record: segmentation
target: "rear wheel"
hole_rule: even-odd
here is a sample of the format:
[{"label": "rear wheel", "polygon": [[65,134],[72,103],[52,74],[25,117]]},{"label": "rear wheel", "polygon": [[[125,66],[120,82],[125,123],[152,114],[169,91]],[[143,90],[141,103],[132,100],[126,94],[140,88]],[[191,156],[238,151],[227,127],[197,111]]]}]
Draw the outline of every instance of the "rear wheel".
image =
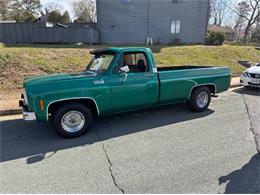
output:
[{"label": "rear wheel", "polygon": [[187,103],[188,103],[188,106],[192,111],[197,112],[201,112],[207,109],[210,103],[211,99],[211,94],[209,88],[205,86],[200,87],[196,88],[192,91],[192,92],[191,96]]},{"label": "rear wheel", "polygon": [[67,138],[71,138],[76,137],[83,135],[88,131],[91,126],[93,122],[93,117],[91,112],[88,108],[81,104],[75,103],[70,103],[70,104],[60,107],[54,114],[54,118],[52,121],[53,124],[57,133],[62,136]]}]

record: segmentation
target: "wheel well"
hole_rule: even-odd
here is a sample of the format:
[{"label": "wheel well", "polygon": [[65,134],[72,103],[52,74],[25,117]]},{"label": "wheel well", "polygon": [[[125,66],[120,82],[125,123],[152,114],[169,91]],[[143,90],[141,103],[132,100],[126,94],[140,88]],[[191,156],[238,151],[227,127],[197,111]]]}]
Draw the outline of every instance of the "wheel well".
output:
[{"label": "wheel well", "polygon": [[211,93],[211,94],[215,94],[216,93],[216,89],[215,85],[211,84],[212,85],[204,85],[208,87]]},{"label": "wheel well", "polygon": [[204,84],[206,85],[201,85],[193,87],[190,93],[190,97],[192,93],[196,88],[203,87],[208,87],[211,93],[211,94],[215,94],[216,92],[216,86],[213,84]]},{"label": "wheel well", "polygon": [[74,99],[72,100],[64,100],[55,102],[50,104],[47,109],[48,109],[48,115],[54,116],[53,115],[54,113],[57,109],[66,104],[73,103],[79,103],[83,105],[88,107],[91,111],[94,116],[98,115],[98,109],[96,104],[94,100],[90,99]]}]

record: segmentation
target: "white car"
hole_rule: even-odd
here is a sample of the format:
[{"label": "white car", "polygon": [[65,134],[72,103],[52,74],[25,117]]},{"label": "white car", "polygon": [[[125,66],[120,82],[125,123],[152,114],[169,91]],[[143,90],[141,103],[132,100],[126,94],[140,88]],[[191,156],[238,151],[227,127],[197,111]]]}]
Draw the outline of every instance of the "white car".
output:
[{"label": "white car", "polygon": [[260,89],[260,63],[256,64],[256,65],[249,68],[242,73],[240,77],[240,84],[243,86],[255,87],[259,87]]}]

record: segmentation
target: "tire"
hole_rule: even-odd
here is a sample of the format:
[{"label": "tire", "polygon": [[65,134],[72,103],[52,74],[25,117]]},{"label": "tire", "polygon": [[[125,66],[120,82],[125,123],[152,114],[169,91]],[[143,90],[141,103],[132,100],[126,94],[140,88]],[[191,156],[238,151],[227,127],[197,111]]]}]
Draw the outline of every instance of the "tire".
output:
[{"label": "tire", "polygon": [[[205,111],[208,107],[210,103],[211,99],[211,93],[208,87],[204,86],[196,88],[192,91],[192,93],[189,100],[188,100],[187,104],[190,110],[194,111],[195,112],[201,112]],[[204,97],[206,98],[203,98]],[[202,101],[199,101],[200,100]]]},{"label": "tire", "polygon": [[63,137],[68,138],[72,138],[81,136],[87,133],[93,123],[93,117],[91,111],[85,106],[81,104],[77,103],[70,103],[61,107],[54,113],[54,117],[52,121],[54,127],[57,133],[58,134]]}]

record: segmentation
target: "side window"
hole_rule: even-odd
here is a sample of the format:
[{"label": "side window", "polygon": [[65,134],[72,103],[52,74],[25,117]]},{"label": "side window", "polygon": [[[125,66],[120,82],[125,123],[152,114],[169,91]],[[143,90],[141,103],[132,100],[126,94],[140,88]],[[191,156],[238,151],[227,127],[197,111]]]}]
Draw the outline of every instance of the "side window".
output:
[{"label": "side window", "polygon": [[148,69],[148,65],[146,55],[144,53],[140,52],[138,53],[125,53],[123,56],[123,61],[122,59],[123,66],[128,66],[129,68],[129,72],[145,72],[149,71]]},{"label": "side window", "polygon": [[121,58],[117,63],[117,64],[113,71],[114,73],[118,73],[120,72],[120,68],[125,67],[123,66],[128,66],[129,70],[130,73],[147,72],[149,71],[149,67],[147,61],[147,59],[145,53],[141,52],[137,52],[133,53],[134,52],[127,52],[129,53],[124,53],[124,54]]}]

